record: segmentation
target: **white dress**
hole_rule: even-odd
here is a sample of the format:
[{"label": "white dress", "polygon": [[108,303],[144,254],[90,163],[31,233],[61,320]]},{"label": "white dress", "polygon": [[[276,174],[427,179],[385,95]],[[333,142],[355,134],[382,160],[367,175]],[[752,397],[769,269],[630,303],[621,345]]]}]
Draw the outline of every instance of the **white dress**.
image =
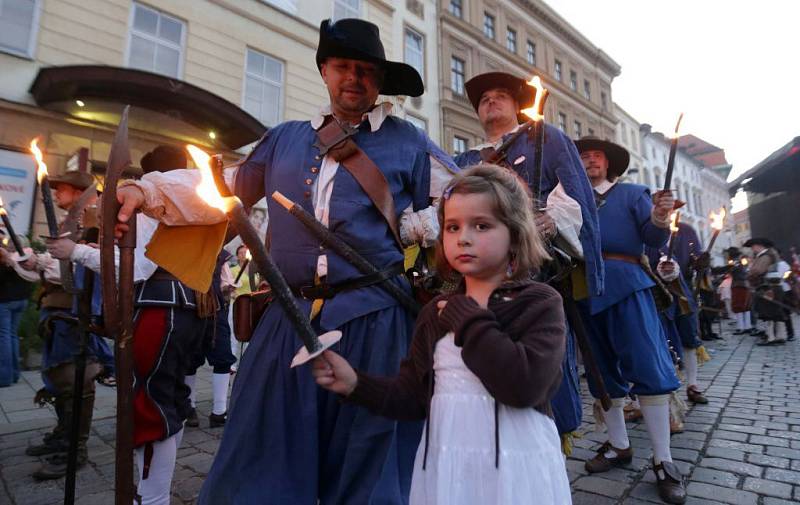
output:
[{"label": "white dress", "polygon": [[477,377],[465,365],[451,332],[437,342],[434,354],[435,388],[431,404],[429,442],[426,469],[422,469],[425,444],[424,433],[416,455],[410,495],[410,505],[551,505],[571,504],[571,494],[559,437],[553,419],[531,408],[519,409],[500,404],[499,408],[500,464],[495,468],[495,445],[494,400]]}]

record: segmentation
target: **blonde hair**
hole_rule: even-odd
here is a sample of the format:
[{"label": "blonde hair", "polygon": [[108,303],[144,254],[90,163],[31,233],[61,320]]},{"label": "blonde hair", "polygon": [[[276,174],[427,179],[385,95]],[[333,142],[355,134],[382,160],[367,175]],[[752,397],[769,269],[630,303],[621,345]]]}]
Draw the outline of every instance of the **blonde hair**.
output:
[{"label": "blonde hair", "polygon": [[[511,279],[525,279],[540,268],[543,262],[550,259],[541,236],[534,222],[533,205],[529,188],[513,171],[491,164],[479,164],[468,168],[456,174],[444,191],[443,198],[438,210],[439,229],[444,230],[445,208],[446,201],[454,194],[485,194],[491,198],[494,215],[508,228],[510,233]],[[457,274],[446,261],[443,243],[443,233],[439,234],[436,251],[438,271],[445,276]]]}]

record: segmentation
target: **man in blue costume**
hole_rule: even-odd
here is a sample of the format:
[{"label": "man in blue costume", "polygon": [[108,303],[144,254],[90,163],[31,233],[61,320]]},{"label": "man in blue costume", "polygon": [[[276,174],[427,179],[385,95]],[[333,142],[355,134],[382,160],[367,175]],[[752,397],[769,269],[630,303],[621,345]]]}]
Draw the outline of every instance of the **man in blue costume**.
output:
[{"label": "man in blue costume", "polygon": [[[629,392],[637,394],[653,450],[653,468],[660,498],[669,503],[685,503],[686,495],[683,479],[677,466],[673,463],[670,450],[669,395],[679,386],[653,297],[649,290],[655,284],[640,265],[645,245],[659,247],[666,243],[669,235],[669,216],[675,201],[669,192],[657,193],[652,201],[647,187],[616,181],[628,167],[629,153],[617,144],[594,137],[585,137],[575,142],[594,190],[599,216],[606,280],[604,293],[600,296],[592,296],[581,305],[594,353],[613,405],[605,414],[609,440],[601,446],[596,456],[584,464],[589,473],[604,472],[631,461],[633,453],[627,434],[623,412],[624,398]],[[592,394],[597,398],[597,389],[590,377],[589,384]]]},{"label": "man in blue costume", "polygon": [[[552,243],[571,257],[584,263],[586,272],[585,281],[590,293],[597,295],[601,294],[603,268],[600,247],[599,227],[592,189],[574,144],[562,131],[550,125],[546,125],[540,182],[540,195],[534,195],[537,200],[546,202],[542,212],[537,212],[537,225]],[[536,91],[523,79],[503,72],[490,72],[473,77],[465,85],[467,95],[476,111],[487,138],[487,143],[476,147],[456,157],[456,162],[461,168],[480,163],[520,128],[520,110],[532,106]],[[551,404],[559,433],[564,438],[580,426],[582,414],[575,339],[570,328],[563,366],[563,382]],[[513,162],[507,163],[535,192],[534,171],[535,144],[531,135],[522,134],[508,148],[506,159]],[[571,292],[562,295],[574,296]],[[562,288],[572,290],[568,285]]]},{"label": "man in blue costume", "polygon": [[[272,128],[244,161],[224,173],[229,184],[247,207],[277,190],[296,202],[356,249],[403,290],[411,289],[401,272],[404,256],[398,242],[433,243],[439,231],[431,199],[441,194],[456,166],[421,130],[391,114],[391,103],[376,103],[379,94],[420,96],[424,90],[421,77],[410,65],[386,61],[377,26],[362,20],[345,19],[321,24],[317,63],[331,100],[312,121],[290,121]],[[340,402],[337,397],[317,387],[308,366],[291,369],[289,364],[301,343],[279,304],[271,304],[263,314],[237,372],[224,436],[198,502],[205,505],[246,504],[406,504],[414,458],[421,432],[421,423],[399,423],[371,415],[367,410]],[[337,329],[344,335],[334,348],[354,366],[372,374],[393,375],[407,352],[414,321],[412,315],[378,286],[376,277],[364,276],[337,254],[325,248],[292,216],[270,199],[268,208],[271,255],[298,296],[300,307],[312,316],[312,323],[320,332]],[[194,190],[200,179],[197,171],[176,171],[164,174],[147,174],[142,180],[119,190],[121,223],[127,222],[133,208],[139,207],[168,224],[211,224],[223,221],[226,216],[199,200]],[[394,211],[383,215],[349,170],[346,157],[342,163],[321,147],[317,131],[333,124],[353,132],[351,138],[383,175]]]},{"label": "man in blue costume", "polygon": [[691,287],[693,269],[707,264],[708,256],[702,249],[696,232],[689,224],[678,222],[678,230],[673,239],[673,263],[677,268],[665,267],[669,245],[664,245],[659,248],[647,247],[646,251],[652,267],[657,271],[673,293],[673,304],[668,310],[668,317],[673,323],[680,338],[676,350],[681,358],[686,373],[687,399],[695,404],[707,404],[708,400],[703,395],[697,383],[698,360],[696,351],[703,346],[699,336],[698,305]]}]

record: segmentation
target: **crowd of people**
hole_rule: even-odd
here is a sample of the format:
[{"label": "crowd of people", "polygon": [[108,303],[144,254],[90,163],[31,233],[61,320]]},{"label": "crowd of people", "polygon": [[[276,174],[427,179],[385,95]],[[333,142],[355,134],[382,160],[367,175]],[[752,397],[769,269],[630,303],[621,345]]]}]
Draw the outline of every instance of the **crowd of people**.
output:
[{"label": "crowd of people", "polygon": [[[199,293],[149,258],[145,250],[161,225],[215,225],[227,219],[195,195],[199,177],[181,149],[161,145],[142,158],[143,178],[119,186],[119,233],[136,219],[134,367],[134,424],[139,495],[143,504],[168,504],[176,457],[185,428],[200,425],[196,409],[196,372],[206,361],[213,370],[210,427],[225,427],[221,443],[200,495],[200,504],[408,504],[572,503],[564,456],[582,421],[579,363],[583,363],[597,423],[606,426],[608,438],[584,467],[597,474],[631,462],[633,453],[625,421],[642,416],[653,450],[652,467],[659,495],[666,503],[686,502],[686,483],[670,452],[670,434],[681,430],[680,368],[690,404],[708,403],[698,380],[698,365],[708,357],[701,341],[721,338],[711,323],[721,317],[735,318],[738,333],[760,334],[766,346],[794,340],[790,314],[797,307],[800,264],[795,253],[785,262],[767,238],[750,239],[751,258],[731,247],[727,266],[712,268],[695,230],[683,223],[670,239],[670,214],[683,204],[670,193],[623,181],[630,154],[614,142],[590,136],[574,142],[553,125],[530,123],[518,113],[533,102],[535,90],[521,78],[500,71],[475,75],[465,89],[488,141],[452,158],[416,127],[392,114],[392,105],[378,96],[422,95],[422,78],[410,65],[386,60],[376,25],[360,20],[323,21],[316,61],[331,100],[309,121],[291,121],[272,127],[244,160],[225,170],[226,183],[248,208],[276,190],[301,206],[371,263],[379,273],[368,275],[318,241],[301,222],[270,200],[266,211],[269,251],[316,332],[340,330],[343,338],[308,366],[289,367],[300,344],[294,327],[279,302],[267,304],[245,349],[231,337],[231,304],[239,296],[271,288],[256,277],[243,246],[217,254],[210,290]],[[36,399],[53,403],[59,422],[28,454],[46,457],[35,477],[50,480],[66,474],[77,353],[88,353],[80,415],[79,464],[86,464],[96,377],[113,378],[113,355],[103,335],[97,217],[88,205],[80,236],[47,240],[47,252],[19,254],[0,248],[0,387],[19,380],[16,326],[35,282],[40,283],[40,331],[44,337],[42,376],[45,386]],[[82,292],[92,283],[91,333],[84,349],[76,335],[80,295],[64,289],[61,268],[70,261]],[[94,184],[90,175],[72,172],[51,181],[58,207],[67,210]],[[427,301],[417,315],[386,290],[387,283]]]}]

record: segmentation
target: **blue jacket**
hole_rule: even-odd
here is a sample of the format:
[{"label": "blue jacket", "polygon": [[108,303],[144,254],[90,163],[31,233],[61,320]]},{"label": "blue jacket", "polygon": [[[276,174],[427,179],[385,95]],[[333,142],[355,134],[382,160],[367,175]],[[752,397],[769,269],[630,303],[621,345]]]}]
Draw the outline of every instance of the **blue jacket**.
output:
[{"label": "blue jacket", "polygon": [[[679,283],[683,292],[687,299],[692,312],[697,311],[697,304],[693,292],[689,285],[691,278],[691,264],[693,260],[701,255],[703,251],[696,231],[689,225],[685,223],[678,223],[679,229],[675,237],[675,242],[673,248],[673,258],[678,264],[681,270],[681,274],[679,278]],[[669,241],[659,248],[647,247],[646,251],[652,267],[654,271],[661,257],[667,255],[669,246]]]},{"label": "blue jacket", "polygon": [[[583,250],[586,270],[586,279],[590,294],[598,295],[603,292],[604,280],[604,269],[600,246],[600,228],[592,189],[574,143],[560,130],[546,123],[542,162],[541,185],[541,198],[544,202],[550,193],[560,181],[569,196],[578,202],[581,207],[583,223],[579,236]],[[529,185],[533,185],[533,179],[535,146],[533,140],[527,135],[522,134],[508,150],[507,159],[514,169]],[[461,169],[481,162],[479,150],[470,150],[456,157],[456,163]],[[525,159],[519,163],[514,164],[521,156]],[[512,135],[507,133],[504,139]]]},{"label": "blue jacket", "polygon": [[[652,203],[649,190],[645,186],[625,183],[616,183],[609,191],[598,209],[603,253],[615,253],[639,258],[644,252],[644,246],[660,247],[665,244],[669,236],[669,229],[655,226],[651,220]],[[605,261],[606,288],[602,296],[592,296],[589,301],[591,314],[595,314],[606,309],[637,291],[651,287],[655,284],[639,265],[624,261],[611,259]]]},{"label": "blue jacket", "polygon": [[[292,121],[278,125],[269,131],[239,168],[236,179],[235,192],[247,207],[278,190],[313,215],[312,187],[319,174],[323,156],[314,145],[317,133],[308,121]],[[430,206],[431,155],[456,172],[451,159],[434,145],[424,132],[403,120],[389,115],[377,131],[371,133],[368,121],[363,123],[353,138],[355,142],[385,175],[394,200],[398,219],[402,211],[411,205],[415,212]],[[348,243],[379,269],[385,269],[403,261],[404,257],[383,217],[347,170],[341,165],[336,173],[330,202],[329,229]],[[362,275],[356,268],[333,252],[322,248],[318,240],[294,217],[272,199],[268,198],[270,244],[272,257],[290,285],[296,288],[313,284],[319,254],[327,254],[329,284],[338,284]],[[397,304],[394,298],[376,286],[341,293],[325,302],[320,317],[321,326],[328,331],[356,318]],[[398,277],[392,280],[409,290],[407,281]]]}]

